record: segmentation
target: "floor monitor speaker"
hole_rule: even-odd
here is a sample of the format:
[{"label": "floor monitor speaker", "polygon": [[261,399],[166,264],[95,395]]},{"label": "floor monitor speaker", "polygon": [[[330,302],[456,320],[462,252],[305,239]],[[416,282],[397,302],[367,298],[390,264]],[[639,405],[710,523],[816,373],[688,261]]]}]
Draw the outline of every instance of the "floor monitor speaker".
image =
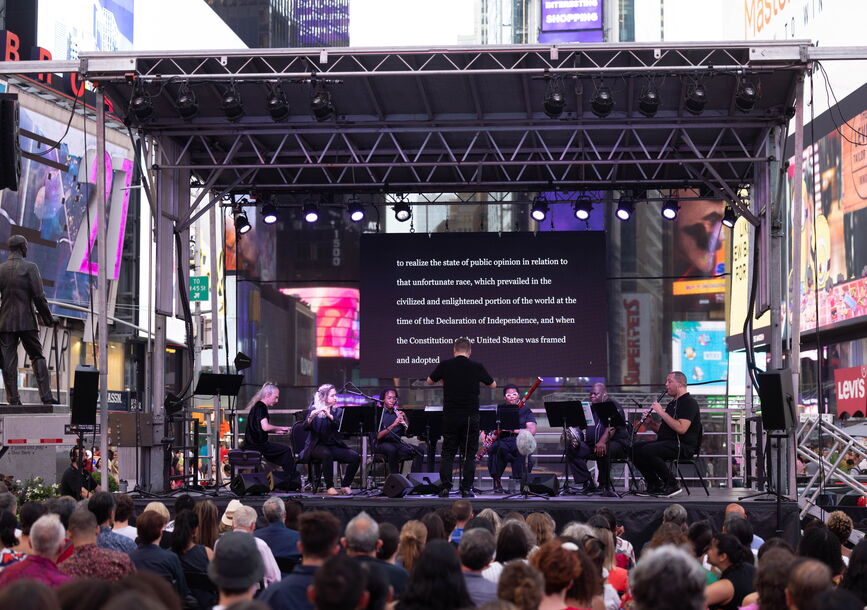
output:
[{"label": "floor monitor speaker", "polygon": [[383,488],[383,495],[390,498],[401,498],[410,493],[414,486],[412,482],[406,477],[400,474],[390,474],[386,479]]},{"label": "floor monitor speaker", "polygon": [[537,475],[529,475],[528,480],[528,487],[530,492],[543,495],[556,496],[559,491],[559,481],[556,475],[552,474],[539,474]]},{"label": "floor monitor speaker", "polygon": [[257,496],[269,494],[270,489],[268,477],[265,473],[245,473],[243,474],[238,474],[232,481],[230,485],[230,490],[238,496]]}]

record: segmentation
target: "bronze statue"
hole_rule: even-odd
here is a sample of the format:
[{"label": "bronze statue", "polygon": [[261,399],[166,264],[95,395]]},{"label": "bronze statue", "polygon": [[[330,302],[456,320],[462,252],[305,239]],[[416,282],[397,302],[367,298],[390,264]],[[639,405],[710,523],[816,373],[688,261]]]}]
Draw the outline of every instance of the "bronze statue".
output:
[{"label": "bronze statue", "polygon": [[26,238],[20,235],[13,235],[8,242],[9,256],[6,262],[0,264],[0,353],[2,357],[2,371],[7,400],[10,405],[21,405],[17,382],[18,360],[17,348],[20,340],[31,361],[43,404],[60,404],[51,393],[48,367],[42,352],[34,306],[43,325],[52,326],[56,323],[45,298],[42,280],[37,265],[25,260],[28,244]]}]

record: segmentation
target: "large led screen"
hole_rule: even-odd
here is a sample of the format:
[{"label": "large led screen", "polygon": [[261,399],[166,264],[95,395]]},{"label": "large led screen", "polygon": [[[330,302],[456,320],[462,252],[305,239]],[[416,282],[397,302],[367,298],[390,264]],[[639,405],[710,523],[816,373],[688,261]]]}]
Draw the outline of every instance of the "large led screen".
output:
[{"label": "large led screen", "polygon": [[361,375],[367,377],[426,377],[440,361],[450,357],[454,339],[467,336],[473,343],[473,358],[482,362],[493,376],[605,376],[607,367],[607,290],[605,240],[604,232],[508,233],[366,234],[361,237]]}]

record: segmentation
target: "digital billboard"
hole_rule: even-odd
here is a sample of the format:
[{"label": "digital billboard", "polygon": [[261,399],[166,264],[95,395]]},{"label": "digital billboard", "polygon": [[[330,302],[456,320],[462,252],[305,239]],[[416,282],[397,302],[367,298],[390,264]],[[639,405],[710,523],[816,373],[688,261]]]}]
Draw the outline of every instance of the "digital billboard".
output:
[{"label": "digital billboard", "polygon": [[727,387],[726,380],[729,379],[728,392],[732,394],[743,394],[743,382],[745,378],[745,362],[741,353],[736,359],[734,354],[728,354],[726,343],[726,326],[724,321],[673,321],[672,326],[672,370],[680,370],[686,375],[690,394],[716,394],[725,393]]},{"label": "digital billboard", "polygon": [[604,42],[603,21],[603,0],[541,0],[540,32],[537,42],[545,44],[588,43]]},{"label": "digital billboard", "polygon": [[359,290],[353,288],[331,287],[307,287],[305,288],[284,288],[280,291],[288,295],[295,296],[308,305],[316,315],[316,351],[317,357],[359,358]]},{"label": "digital billboard", "polygon": [[77,59],[80,52],[101,51],[107,52],[132,50],[133,49],[135,0],[39,0],[39,7],[37,31],[37,44],[51,51],[54,59],[63,60]]}]

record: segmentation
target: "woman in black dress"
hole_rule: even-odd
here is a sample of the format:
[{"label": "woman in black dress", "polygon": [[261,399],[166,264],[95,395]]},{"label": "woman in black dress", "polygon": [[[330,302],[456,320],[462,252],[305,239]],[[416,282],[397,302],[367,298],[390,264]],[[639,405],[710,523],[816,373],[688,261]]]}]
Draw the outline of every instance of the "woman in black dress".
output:
[{"label": "woman in black dress", "polygon": [[[351,492],[350,486],[360,465],[360,455],[345,444],[340,437],[339,426],[342,415],[342,409],[336,407],[337,399],[337,391],[333,385],[326,384],[319,387],[315,394],[304,425],[309,433],[302,457],[318,461],[322,464],[322,469],[328,495],[347,494]],[[340,492],[334,487],[333,472],[333,461],[346,464],[346,468],[343,478]]]}]

